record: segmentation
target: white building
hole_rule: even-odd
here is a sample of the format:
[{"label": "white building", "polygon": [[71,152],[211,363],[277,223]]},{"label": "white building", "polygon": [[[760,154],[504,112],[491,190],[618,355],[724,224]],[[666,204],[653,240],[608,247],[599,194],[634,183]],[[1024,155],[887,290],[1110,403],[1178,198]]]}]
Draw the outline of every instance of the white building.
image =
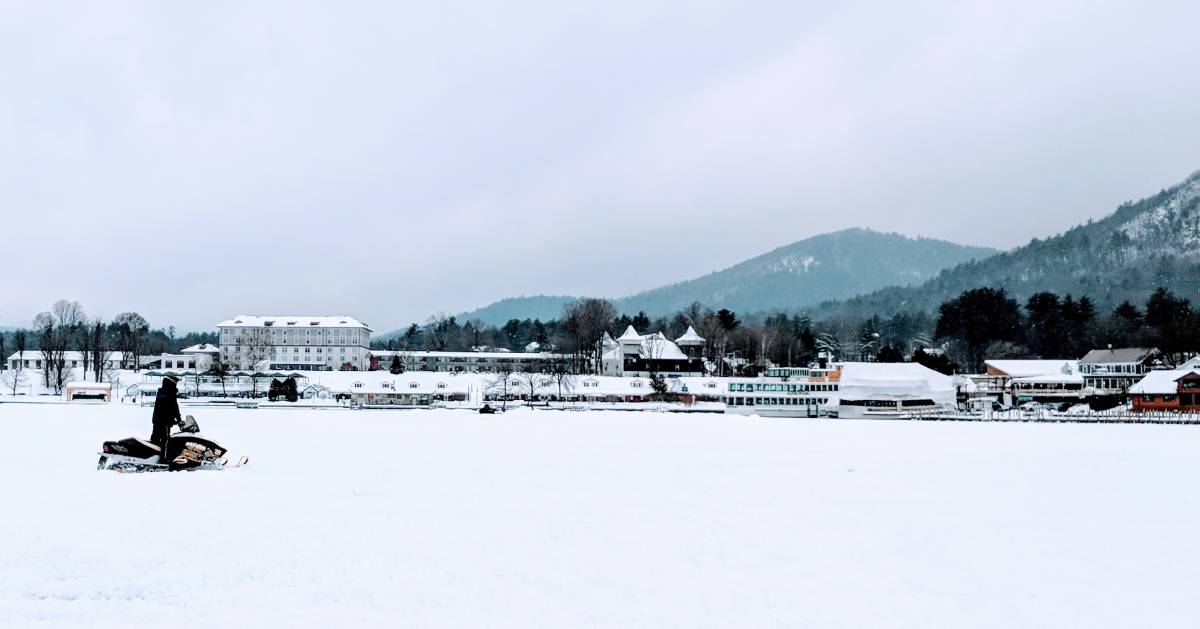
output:
[{"label": "white building", "polygon": [[[23,353],[15,352],[6,359],[6,363],[9,369],[19,369],[42,370],[45,357],[41,351],[33,350],[27,350]],[[63,355],[66,369],[79,368],[84,366],[84,355],[78,351],[66,351]],[[115,351],[105,353],[105,370],[111,370],[119,369],[124,358],[123,352]],[[91,358],[89,355],[87,362],[90,367]]]},{"label": "white building", "polygon": [[220,347],[206,343],[202,343],[182,349],[178,354],[161,354],[158,360],[160,370],[181,373],[204,373],[209,371],[215,361],[220,359]]},{"label": "white building", "polygon": [[1066,359],[1049,360],[1007,359],[985,360],[987,384],[991,387],[988,391],[1008,405],[1015,405],[1029,401],[1048,402],[1077,402],[1087,395],[1084,376],[1079,367],[1079,361]]},{"label": "white building", "polygon": [[653,373],[666,377],[700,376],[705,373],[700,353],[705,341],[690,327],[677,341],[668,340],[661,332],[641,335],[630,325],[621,336],[614,340],[607,333],[603,340],[603,375],[617,377],[648,377]]},{"label": "white building", "polygon": [[554,362],[561,359],[561,355],[547,352],[502,352],[498,351],[484,352],[415,351],[370,350],[370,356],[375,359],[369,362],[371,369],[389,371],[394,358],[399,358],[405,371],[480,373],[491,373],[503,370],[509,370],[519,372],[530,371],[549,372]]},{"label": "white building", "polygon": [[1110,348],[1104,349],[1092,350],[1079,361],[1079,370],[1083,375],[1086,385],[1097,395],[1122,395],[1148,373],[1156,369],[1164,369],[1168,367],[1161,353],[1155,348]]},{"label": "white building", "polygon": [[292,371],[325,371],[342,369],[345,365],[362,371],[369,367],[370,327],[349,316],[284,316],[240,315],[218,324],[220,357],[235,370],[249,370],[257,368]]}]

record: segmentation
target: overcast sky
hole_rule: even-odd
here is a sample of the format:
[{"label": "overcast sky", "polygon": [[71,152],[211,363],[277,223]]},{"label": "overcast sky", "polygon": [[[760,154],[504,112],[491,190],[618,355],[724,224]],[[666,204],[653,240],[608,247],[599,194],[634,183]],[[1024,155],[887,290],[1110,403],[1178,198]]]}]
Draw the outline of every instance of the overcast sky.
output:
[{"label": "overcast sky", "polygon": [[1200,2],[1156,2],[683,2],[332,2],[0,2],[0,196],[5,267],[0,284],[0,325],[24,325],[58,297],[78,299],[93,316],[140,310],[154,325],[203,330],[236,313],[352,314],[384,332],[439,311],[458,312],[510,295],[549,293],[618,296],[708,272],[805,237],[854,225],[1005,248],[1067,228],[1177,182],[1200,166]]}]

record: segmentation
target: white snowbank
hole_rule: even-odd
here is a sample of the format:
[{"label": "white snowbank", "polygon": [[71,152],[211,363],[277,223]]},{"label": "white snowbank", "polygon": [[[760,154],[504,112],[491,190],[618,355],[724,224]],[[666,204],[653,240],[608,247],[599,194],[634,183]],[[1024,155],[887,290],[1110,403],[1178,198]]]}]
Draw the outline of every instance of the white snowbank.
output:
[{"label": "white snowbank", "polygon": [[96,448],[102,440],[149,432],[149,410],[125,405],[0,404],[0,442],[6,443],[0,521],[0,626],[23,627],[659,627],[1191,627],[1200,615],[1192,578],[1200,556],[1194,533],[1200,510],[1189,481],[1200,472],[1200,430],[1189,427],[767,420],[729,416],[523,411],[495,417],[456,411],[208,410],[196,415],[205,433],[254,458],[249,468],[219,473],[124,475],[94,470]]}]

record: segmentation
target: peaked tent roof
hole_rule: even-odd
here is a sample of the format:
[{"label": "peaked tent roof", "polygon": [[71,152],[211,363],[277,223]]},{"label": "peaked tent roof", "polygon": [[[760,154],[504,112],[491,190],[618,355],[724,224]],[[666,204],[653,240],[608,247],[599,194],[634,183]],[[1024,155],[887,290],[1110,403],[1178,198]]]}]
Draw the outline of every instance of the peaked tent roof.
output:
[{"label": "peaked tent roof", "polygon": [[691,343],[696,344],[701,344],[705,342],[705,339],[697,334],[693,327],[689,325],[685,333],[678,338],[675,342],[678,344],[680,343],[687,344]]},{"label": "peaked tent roof", "polygon": [[643,340],[643,336],[638,333],[632,325],[629,325],[626,330],[616,341],[634,342]]}]

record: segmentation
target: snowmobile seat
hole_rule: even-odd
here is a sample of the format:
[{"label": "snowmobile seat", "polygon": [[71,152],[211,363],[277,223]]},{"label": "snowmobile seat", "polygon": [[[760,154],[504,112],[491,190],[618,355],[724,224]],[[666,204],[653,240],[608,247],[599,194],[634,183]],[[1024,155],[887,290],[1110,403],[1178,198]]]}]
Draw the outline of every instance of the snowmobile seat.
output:
[{"label": "snowmobile seat", "polygon": [[116,441],[106,441],[103,445],[103,452],[107,454],[116,454],[146,459],[157,456],[162,456],[161,448],[147,440],[135,437],[128,438]]}]

